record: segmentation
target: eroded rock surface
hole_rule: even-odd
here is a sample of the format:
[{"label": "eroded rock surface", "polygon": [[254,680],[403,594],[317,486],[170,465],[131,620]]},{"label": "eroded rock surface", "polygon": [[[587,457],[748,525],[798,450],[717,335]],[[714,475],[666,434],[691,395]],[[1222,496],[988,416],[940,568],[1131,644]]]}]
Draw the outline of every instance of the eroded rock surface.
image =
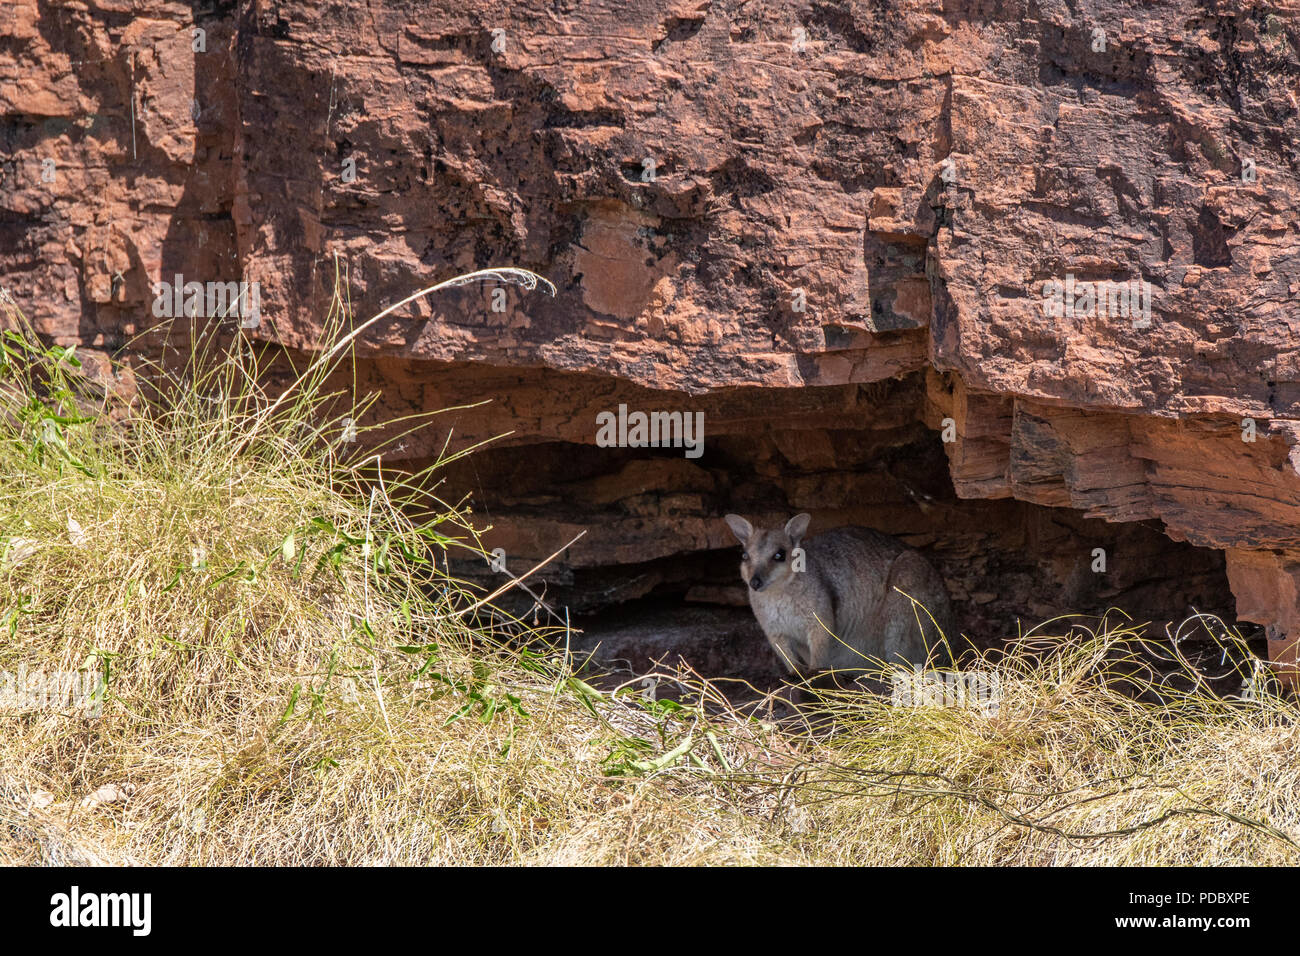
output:
[{"label": "eroded rock surface", "polygon": [[[44,332],[115,356],[152,318],[155,281],[258,281],[263,321],[247,334],[310,348],[342,273],[360,318],[442,277],[490,265],[524,265],[556,283],[555,299],[480,286],[422,301],[363,337],[363,376],[397,412],[492,397],[494,405],[457,416],[458,439],[513,433],[475,477],[513,563],[540,559],[585,527],[589,533],[555,568],[556,576],[722,553],[725,509],[813,510],[822,526],[859,519],[931,546],[972,619],[1124,596],[1146,579],[1150,613],[1174,617],[1197,594],[1186,585],[1222,561],[1241,617],[1267,626],[1275,658],[1292,658],[1300,626],[1300,308],[1299,6],[1292,2],[1059,2],[651,0],[642,3],[444,2],[15,2],[0,13],[0,280]],[[595,415],[618,405],[707,412],[704,458],[596,448]],[[1055,283],[1139,284],[1149,318],[1116,301],[1053,315],[1044,294]],[[1065,515],[1060,542],[1039,535],[1017,555],[1039,569],[1019,579],[990,551],[1056,522]],[[1111,546],[1108,575],[1044,597],[1041,589],[1078,578],[1093,548]],[[425,458],[447,437],[436,429],[396,454]],[[963,540],[965,522],[990,522],[984,541]],[[895,479],[875,472],[884,449],[893,449]]]}]

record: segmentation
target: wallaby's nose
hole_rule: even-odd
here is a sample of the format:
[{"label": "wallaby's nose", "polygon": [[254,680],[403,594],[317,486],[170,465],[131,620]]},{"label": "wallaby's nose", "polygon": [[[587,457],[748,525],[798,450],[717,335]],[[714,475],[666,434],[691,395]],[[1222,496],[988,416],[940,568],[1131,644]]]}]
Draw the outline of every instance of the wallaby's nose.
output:
[{"label": "wallaby's nose", "polygon": [[755,575],[749,582],[751,589],[755,591],[760,591],[763,586],[763,581],[760,576]]}]

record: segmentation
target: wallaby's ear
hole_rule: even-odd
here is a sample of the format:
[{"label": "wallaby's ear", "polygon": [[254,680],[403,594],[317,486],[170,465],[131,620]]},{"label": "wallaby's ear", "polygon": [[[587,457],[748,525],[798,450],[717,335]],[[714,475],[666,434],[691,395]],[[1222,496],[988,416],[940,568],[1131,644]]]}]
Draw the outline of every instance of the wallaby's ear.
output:
[{"label": "wallaby's ear", "polygon": [[750,522],[738,515],[734,514],[727,514],[724,519],[735,536],[742,545],[747,545],[750,537],[753,532]]},{"label": "wallaby's ear", "polygon": [[811,520],[811,516],[806,513],[802,513],[795,516],[788,521],[785,527],[785,531],[792,541],[796,542],[800,541],[806,532]]}]

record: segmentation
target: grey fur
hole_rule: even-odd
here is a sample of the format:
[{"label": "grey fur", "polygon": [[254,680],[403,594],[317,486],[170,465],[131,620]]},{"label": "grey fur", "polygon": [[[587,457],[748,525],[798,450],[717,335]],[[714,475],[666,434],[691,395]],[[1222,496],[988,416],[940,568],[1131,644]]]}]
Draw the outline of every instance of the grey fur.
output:
[{"label": "grey fur", "polygon": [[[725,521],[745,549],[741,569],[756,618],[777,654],[792,673],[805,675],[827,670],[844,671],[887,664],[908,666],[946,660],[947,654],[938,630],[951,641],[955,641],[951,608],[943,580],[921,554],[889,536],[862,527],[843,527],[803,541],[810,518],[800,513],[779,530],[756,529],[739,515],[726,515]],[[796,548],[803,547],[805,570],[792,570]]]}]

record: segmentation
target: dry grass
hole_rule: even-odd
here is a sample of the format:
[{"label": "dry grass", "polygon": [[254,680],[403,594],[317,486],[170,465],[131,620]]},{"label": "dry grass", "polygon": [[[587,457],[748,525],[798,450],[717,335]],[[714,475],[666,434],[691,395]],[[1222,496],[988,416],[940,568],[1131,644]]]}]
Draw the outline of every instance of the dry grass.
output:
[{"label": "dry grass", "polygon": [[[73,862],[211,864],[519,863],[682,864],[705,863],[1130,864],[1300,862],[1300,738],[1295,704],[1265,693],[1254,703],[1219,699],[1200,686],[1162,692],[1163,704],[1137,703],[1120,682],[1147,681],[1122,660],[1151,652],[1136,629],[1111,622],[1084,640],[1026,638],[995,664],[1002,681],[1000,711],[900,707],[873,695],[821,695],[809,709],[816,729],[765,722],[735,711],[710,683],[683,674],[678,702],[596,691],[579,680],[560,634],[530,633],[532,652],[519,649],[520,623],[469,612],[479,598],[443,573],[447,548],[476,545],[463,513],[427,494],[430,474],[392,474],[376,458],[350,459],[342,421],[320,386],[333,366],[308,369],[291,400],[274,402],[257,387],[265,371],[247,343],[237,343],[216,363],[153,376],[163,386],[126,410],[94,396],[65,352],[38,347],[10,311],[0,441],[0,668],[95,669],[109,678],[102,717],[40,711],[0,716],[0,863]],[[348,317],[340,311],[326,325],[335,342]]]}]

